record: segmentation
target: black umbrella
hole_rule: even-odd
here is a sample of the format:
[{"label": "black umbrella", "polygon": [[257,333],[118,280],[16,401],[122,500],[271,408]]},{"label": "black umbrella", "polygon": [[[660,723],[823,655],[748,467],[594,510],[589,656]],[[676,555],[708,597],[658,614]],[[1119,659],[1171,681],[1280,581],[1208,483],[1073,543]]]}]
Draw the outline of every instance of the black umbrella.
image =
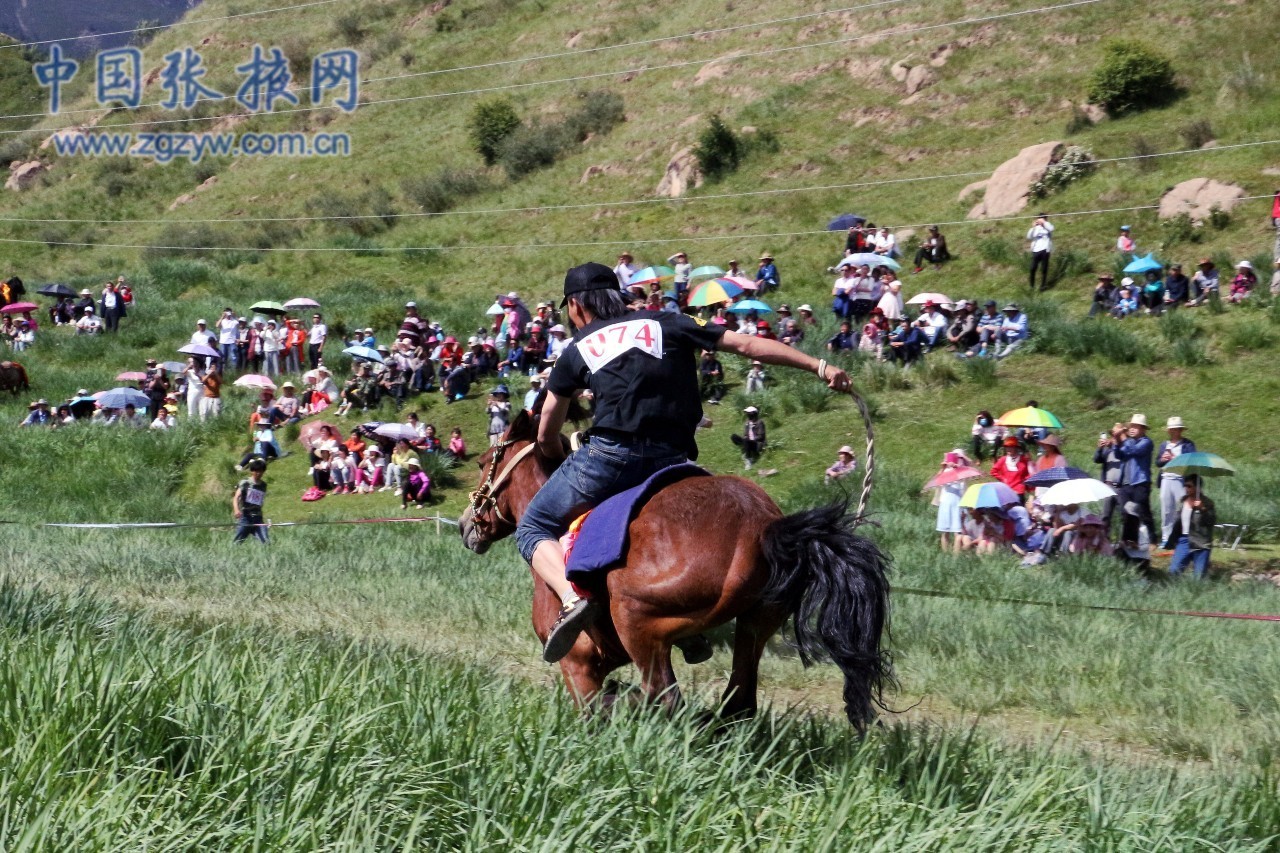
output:
[{"label": "black umbrella", "polygon": [[866,222],[865,218],[851,213],[847,213],[838,216],[829,222],[827,229],[829,231],[835,231],[846,230],[857,225]]},{"label": "black umbrella", "polygon": [[68,297],[73,298],[77,295],[75,290],[65,284],[57,283],[51,283],[43,286],[36,291],[39,294],[52,297]]}]

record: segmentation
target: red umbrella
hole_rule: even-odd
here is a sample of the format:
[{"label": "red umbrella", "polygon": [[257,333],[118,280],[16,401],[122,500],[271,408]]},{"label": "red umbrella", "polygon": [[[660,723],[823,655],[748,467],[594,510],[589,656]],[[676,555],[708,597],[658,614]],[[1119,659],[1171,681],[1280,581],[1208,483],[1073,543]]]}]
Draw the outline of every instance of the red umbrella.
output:
[{"label": "red umbrella", "polygon": [[341,433],[331,424],[321,421],[316,421],[305,424],[301,429],[299,435],[299,441],[307,450],[312,450],[317,443],[321,440],[321,432],[323,427],[328,427],[332,432],[332,436],[335,441],[341,439]]},{"label": "red umbrella", "polygon": [[17,314],[32,312],[39,310],[39,306],[33,303],[27,302],[15,302],[0,308],[0,312],[4,313]]},{"label": "red umbrella", "polygon": [[923,488],[927,490],[940,487],[951,483],[973,478],[984,476],[983,472],[975,468],[964,466],[941,472],[928,481]]}]

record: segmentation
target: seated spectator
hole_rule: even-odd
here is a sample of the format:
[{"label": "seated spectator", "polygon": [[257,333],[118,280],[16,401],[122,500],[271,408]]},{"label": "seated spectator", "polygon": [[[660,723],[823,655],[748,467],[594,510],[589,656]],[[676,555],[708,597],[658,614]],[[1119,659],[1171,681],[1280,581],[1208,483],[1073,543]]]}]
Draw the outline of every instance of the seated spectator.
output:
[{"label": "seated spectator", "polygon": [[935,270],[940,269],[941,264],[951,259],[945,237],[940,234],[939,227],[935,225],[930,225],[928,230],[928,234],[917,251],[915,257],[914,271],[918,273],[922,271],[924,263],[929,262]]},{"label": "seated spectator", "polygon": [[802,329],[806,329],[810,327],[816,327],[818,323],[811,306],[807,304],[802,304],[797,309],[800,316],[798,321]]},{"label": "seated spectator", "polygon": [[415,456],[407,461],[407,473],[401,493],[402,497],[402,509],[408,508],[408,503],[412,502],[418,507],[423,507],[430,496],[430,480],[428,476],[422,469],[421,461]]},{"label": "seated spectator", "polygon": [[[178,409],[177,404],[167,404],[162,406],[157,416],[150,424],[150,429],[161,430],[171,429],[177,426],[176,416]],[[70,414],[70,410],[68,406],[68,414]]]},{"label": "seated spectator", "polygon": [[777,322],[776,333],[779,340],[791,346],[796,345],[804,339],[804,330],[798,321],[792,317],[790,306],[786,304],[778,305],[779,318]]},{"label": "seated spectator", "polygon": [[350,435],[344,444],[350,454],[354,455],[357,461],[362,460],[368,448],[368,445],[360,433],[359,428],[353,428]]},{"label": "seated spectator", "polygon": [[1102,519],[1094,514],[1087,514],[1076,525],[1075,534],[1067,547],[1068,553],[1075,554],[1095,554],[1105,556],[1113,556],[1113,547],[1107,534],[1106,527]]},{"label": "seated spectator", "polygon": [[417,459],[417,453],[404,439],[397,441],[385,470],[386,482],[382,490],[395,489],[395,494],[400,496],[403,485],[403,479],[407,474],[408,462],[412,459]]},{"label": "seated spectator", "polygon": [[448,453],[456,459],[461,460],[466,457],[467,451],[461,428],[456,427],[452,429],[450,441],[448,447]]},{"label": "seated spectator", "polygon": [[1245,260],[1237,263],[1237,271],[1231,283],[1230,293],[1228,299],[1234,303],[1239,303],[1248,297],[1257,284],[1257,278],[1250,261]]},{"label": "seated spectator", "polygon": [[1138,311],[1139,303],[1134,291],[1132,278],[1126,278],[1122,280],[1122,284],[1110,313],[1112,317],[1121,318],[1128,317]]},{"label": "seated spectator", "polygon": [[878,361],[882,359],[883,346],[891,330],[888,321],[879,307],[874,307],[871,312],[859,335],[858,350],[874,355]]},{"label": "seated spectator", "polygon": [[854,473],[858,465],[853,450],[850,446],[846,445],[837,450],[837,460],[825,470],[824,483],[828,485],[834,481]]},{"label": "seated spectator", "polygon": [[997,303],[993,300],[987,300],[984,304],[983,312],[976,318],[976,324],[978,335],[978,343],[965,353],[961,354],[962,357],[984,357],[994,353],[999,341],[1000,335],[1004,322],[1004,318],[997,309]]},{"label": "seated spectator", "polygon": [[98,334],[103,331],[103,327],[102,323],[95,313],[94,306],[89,306],[84,309],[84,313],[76,323],[76,334],[81,335],[89,335]]},{"label": "seated spectator", "polygon": [[280,386],[281,395],[275,402],[275,407],[284,424],[290,424],[297,423],[301,416],[301,404],[299,399],[296,395],[296,387],[293,382],[287,381]]},{"label": "seated spectator", "polygon": [[972,444],[975,460],[982,461],[986,455],[994,460],[999,454],[1001,444],[1006,434],[1005,428],[997,423],[989,411],[983,410],[977,414],[971,430]]},{"label": "seated spectator", "polygon": [[1148,271],[1145,275],[1145,282],[1139,295],[1140,302],[1148,315],[1158,315],[1162,313],[1164,303],[1165,289],[1164,282],[1157,271]]},{"label": "seated spectator", "polygon": [[767,377],[764,368],[763,363],[759,361],[752,361],[745,380],[745,392],[751,394],[763,391]]},{"label": "seated spectator", "polygon": [[849,351],[853,349],[856,342],[848,320],[841,322],[838,332],[833,337],[829,339],[826,345],[826,349],[833,352],[840,351]]},{"label": "seated spectator", "polygon": [[949,350],[967,351],[978,342],[977,319],[974,313],[974,304],[967,300],[960,300],[956,306],[956,311],[946,330],[946,338]]},{"label": "seated spectator", "polygon": [[1208,300],[1219,293],[1219,272],[1211,259],[1206,257],[1200,259],[1197,272],[1191,278],[1190,298],[1186,305],[1190,307],[1202,305]]},{"label": "seated spectator", "polygon": [[353,461],[344,445],[339,444],[331,454],[329,462],[329,473],[334,488],[333,495],[354,493],[354,480]]},{"label": "seated spectator", "polygon": [[20,352],[25,350],[35,342],[35,331],[31,323],[27,319],[22,319],[17,322],[15,331],[12,340],[12,344],[14,351]]},{"label": "seated spectator", "polygon": [[1043,550],[1048,555],[1056,553],[1069,553],[1086,514],[1084,510],[1076,504],[1050,508],[1049,515],[1049,528],[1047,532],[1047,540]]},{"label": "seated spectator", "polygon": [[423,433],[422,438],[419,444],[421,451],[429,453],[441,453],[443,450],[442,443],[437,434],[437,430],[434,424],[426,424],[423,429]]},{"label": "seated spectator", "polygon": [[1067,467],[1069,463],[1065,456],[1060,452],[1061,439],[1058,435],[1047,434],[1035,439],[1040,453],[1039,457],[1031,464],[1031,473],[1037,473],[1057,467]]},{"label": "seated spectator", "polygon": [[44,399],[40,399],[29,404],[28,408],[29,413],[19,425],[20,427],[35,426],[49,426],[53,425],[53,417],[50,411],[48,402]]},{"label": "seated spectator", "polygon": [[376,445],[368,448],[359,464],[356,476],[356,493],[368,494],[380,489],[384,483],[385,460],[383,459],[382,452]]},{"label": "seated spectator", "polygon": [[1165,279],[1164,306],[1165,310],[1174,310],[1187,302],[1190,291],[1190,280],[1183,274],[1181,264],[1172,264],[1169,273]]},{"label": "seated spectator", "polygon": [[917,361],[927,342],[927,339],[920,322],[912,323],[909,317],[904,316],[898,320],[898,326],[888,337],[888,356],[891,361],[896,361],[905,366]]},{"label": "seated spectator", "polygon": [[314,453],[314,460],[310,466],[310,470],[313,486],[321,491],[328,492],[333,489],[334,485],[330,470],[333,451],[328,447],[320,447]]},{"label": "seated spectator", "polygon": [[1004,520],[995,509],[964,509],[962,513],[962,532],[958,540],[957,549],[962,550],[974,549],[977,554],[993,554],[996,548],[1005,544]]},{"label": "seated spectator", "polygon": [[1089,313],[1090,318],[1099,314],[1107,315],[1113,310],[1117,293],[1114,286],[1114,276],[1110,273],[1103,273],[1098,276],[1098,281],[1092,296],[1092,301]]},{"label": "seated spectator", "polygon": [[871,239],[872,251],[873,253],[886,256],[895,259],[900,256],[897,247],[895,236],[891,233],[889,228],[886,226],[879,229]]},{"label": "seated spectator", "polygon": [[996,359],[1003,359],[1007,357],[1023,345],[1029,336],[1029,325],[1027,316],[1021,310],[1017,303],[1008,303],[1002,310],[1004,314],[1004,319],[1000,329],[995,355]]},{"label": "seated spectator", "polygon": [[945,331],[949,321],[938,305],[932,302],[926,302],[923,313],[920,318],[923,323],[922,328],[927,339],[927,344],[930,349],[936,346],[944,339]]}]

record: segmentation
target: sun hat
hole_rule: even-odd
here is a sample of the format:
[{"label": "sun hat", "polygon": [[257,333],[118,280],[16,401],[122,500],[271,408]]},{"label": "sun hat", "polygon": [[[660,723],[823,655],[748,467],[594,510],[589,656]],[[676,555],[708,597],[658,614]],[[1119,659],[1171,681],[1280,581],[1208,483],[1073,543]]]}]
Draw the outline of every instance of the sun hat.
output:
[{"label": "sun hat", "polygon": [[538,375],[533,375],[529,380],[531,385],[540,385],[543,381],[542,377]]},{"label": "sun hat", "polygon": [[1010,436],[1003,439],[1003,446],[1008,447],[1017,447],[1021,445],[1019,441],[1016,437]]},{"label": "sun hat", "polygon": [[1203,266],[1213,266],[1214,262],[1209,257],[1203,257],[1198,261],[1198,265]]},{"label": "sun hat", "polygon": [[1004,306],[1001,310],[1005,312],[1011,311],[1016,312],[1020,311],[1019,305],[1015,302],[1010,302]]},{"label": "sun hat", "polygon": [[1135,413],[1132,417],[1128,425],[1131,426],[1140,426],[1146,428],[1148,424],[1145,414],[1139,413]]},{"label": "sun hat", "polygon": [[421,461],[417,458],[410,458],[407,462],[408,467],[416,467],[421,468]]},{"label": "sun hat", "polygon": [[773,260],[773,255],[766,251],[760,256],[758,260]]},{"label": "sun hat", "polygon": [[287,382],[282,383],[281,389],[289,388],[287,389],[297,389],[294,383],[290,381],[285,381]]},{"label": "sun hat", "polygon": [[1114,280],[1114,274],[1107,272],[1105,272],[1098,275],[1098,279],[1101,280],[1111,281]]},{"label": "sun hat", "polygon": [[801,305],[797,307],[800,312],[808,312],[812,313],[812,306],[806,303]]},{"label": "sun hat", "polygon": [[1166,429],[1184,429],[1185,425],[1183,420],[1181,417],[1174,416],[1167,418]]},{"label": "sun hat", "polygon": [[566,333],[566,328],[561,324],[558,323],[550,327],[549,333]]},{"label": "sun hat", "polygon": [[1254,269],[1250,261],[1246,260],[1243,260],[1236,264],[1237,268],[1242,268],[1247,269],[1252,271]]},{"label": "sun hat", "polygon": [[457,343],[457,340],[455,336],[450,335],[445,338],[444,343],[449,344]]},{"label": "sun hat", "polygon": [[376,351],[380,353],[390,353],[390,349],[384,344],[377,346]]},{"label": "sun hat", "polygon": [[854,450],[848,445],[844,445],[837,450],[838,455],[843,454],[854,455]]},{"label": "sun hat", "polygon": [[474,336],[469,337],[467,343],[468,346],[473,346],[477,345],[481,343],[480,337]]},{"label": "sun hat", "polygon": [[1042,438],[1037,440],[1038,444],[1050,446],[1057,448],[1061,447],[1061,440],[1057,435],[1049,434]]},{"label": "sun hat", "polygon": [[944,454],[943,461],[944,464],[958,464],[960,460],[958,456],[953,452],[948,452]]},{"label": "sun hat", "polygon": [[87,288],[81,290],[80,295],[83,296],[91,296],[92,292]]},{"label": "sun hat", "polygon": [[410,301],[405,304],[404,308],[408,309],[412,308],[416,308],[417,306],[415,301]]},{"label": "sun hat", "polygon": [[758,414],[759,410],[756,406],[749,406],[744,408],[743,412],[747,414]]},{"label": "sun hat", "polygon": [[1135,284],[1134,280],[1130,277],[1126,276],[1121,281],[1121,285],[1124,287],[1131,287]]},{"label": "sun hat", "polygon": [[[559,305],[562,307],[566,306],[570,295],[589,291],[618,289],[618,278],[612,269],[600,263],[590,262],[569,269],[565,275],[563,293],[564,297]],[[627,253],[623,253],[620,257],[631,258]]]},{"label": "sun hat", "polygon": [[784,303],[784,304],[779,305],[777,309],[778,313],[792,313],[789,305]]}]

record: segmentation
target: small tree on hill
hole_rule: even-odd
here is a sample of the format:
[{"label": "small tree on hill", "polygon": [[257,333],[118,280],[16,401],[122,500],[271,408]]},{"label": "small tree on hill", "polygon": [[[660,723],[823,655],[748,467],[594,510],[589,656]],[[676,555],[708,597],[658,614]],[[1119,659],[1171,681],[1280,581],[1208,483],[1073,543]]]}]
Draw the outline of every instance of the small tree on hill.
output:
[{"label": "small tree on hill", "polygon": [[1088,94],[1089,101],[1103,106],[1114,115],[1137,111],[1168,102],[1176,91],[1172,62],[1163,54],[1139,42],[1126,40],[1113,40],[1105,46],[1103,60],[1091,76]]},{"label": "small tree on hill", "polygon": [[739,166],[742,156],[742,143],[734,133],[724,122],[718,114],[713,114],[709,118],[706,126],[699,135],[694,151],[700,170],[708,180],[715,181],[735,171]]},{"label": "small tree on hill", "polygon": [[473,110],[467,124],[468,131],[475,149],[482,157],[487,166],[492,166],[498,161],[502,143],[521,126],[521,120],[512,103],[507,98],[496,98],[479,103]]}]

